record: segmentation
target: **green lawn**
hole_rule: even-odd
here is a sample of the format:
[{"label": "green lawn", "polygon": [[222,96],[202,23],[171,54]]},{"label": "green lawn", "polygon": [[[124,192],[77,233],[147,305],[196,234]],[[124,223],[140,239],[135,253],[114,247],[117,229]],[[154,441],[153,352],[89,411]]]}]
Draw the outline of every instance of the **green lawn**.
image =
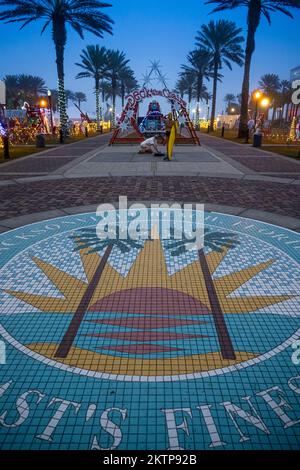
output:
[{"label": "green lawn", "polygon": [[[245,139],[241,139],[237,138],[238,131],[236,130],[229,129],[225,129],[224,137],[221,136],[221,129],[220,129],[213,131],[208,134],[216,137],[221,138],[235,142],[244,144],[245,143]],[[267,136],[263,136],[263,144],[274,145],[279,145],[286,146],[286,137],[282,135],[281,137],[280,135],[275,137]],[[250,135],[249,142],[250,143],[252,143],[252,138]],[[204,133],[207,131],[203,129],[201,132]]]},{"label": "green lawn", "polygon": [[22,157],[39,152],[45,150],[45,148],[43,149],[38,149],[34,146],[29,146],[23,145],[25,146],[11,147],[10,148],[10,159],[8,160],[4,160],[3,153],[3,149],[0,149],[0,163],[6,162],[15,159]]},{"label": "green lawn", "polygon": [[[217,129],[219,130],[211,131],[209,134],[209,135],[220,138],[224,138],[225,140],[229,140],[233,141],[237,143],[245,143],[245,139],[241,139],[237,138],[237,130],[225,130],[224,137],[221,136],[221,130]],[[203,130],[200,131],[203,133],[207,133],[207,131],[203,129]]]},{"label": "green lawn", "polygon": [[[36,148],[35,144],[26,145],[10,146],[10,160],[14,159],[37,153],[43,151],[47,150],[56,146],[60,145],[57,139],[50,137],[46,137],[46,148]],[[87,138],[82,134],[77,136],[73,136],[66,139],[64,145],[67,144],[74,143],[78,141],[84,140]],[[7,162],[8,160],[4,160],[3,154],[3,150],[4,149],[0,148],[0,163]],[[88,138],[96,137],[98,133],[91,133]]]},{"label": "green lawn", "polygon": [[[300,151],[300,145],[286,145],[286,142],[279,143],[278,141],[274,142],[271,140],[266,139],[268,138],[263,138],[263,142],[262,149],[268,151],[296,159],[300,159],[299,153]],[[225,130],[224,139],[239,143],[245,143],[245,139],[237,139],[237,130]],[[222,138],[221,134],[221,130],[216,130],[209,133],[209,135],[220,138]],[[203,130],[200,132],[204,133],[207,131]],[[252,143],[251,139],[249,139],[249,143]]]},{"label": "green lawn", "polygon": [[262,146],[262,149],[268,151],[293,158],[298,159],[300,159],[299,153],[300,151],[300,145],[298,146],[286,146],[288,145],[277,146],[265,145],[267,146]]}]

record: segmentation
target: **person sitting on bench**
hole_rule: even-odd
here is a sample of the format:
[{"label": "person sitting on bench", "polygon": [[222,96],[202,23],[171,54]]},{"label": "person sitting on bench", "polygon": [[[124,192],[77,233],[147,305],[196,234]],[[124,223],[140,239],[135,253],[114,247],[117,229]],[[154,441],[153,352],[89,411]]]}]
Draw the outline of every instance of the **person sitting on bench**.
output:
[{"label": "person sitting on bench", "polygon": [[160,139],[162,138],[158,135],[156,135],[152,137],[147,139],[140,144],[140,148],[139,153],[140,154],[150,153],[156,155],[162,155],[158,148],[158,139]]}]

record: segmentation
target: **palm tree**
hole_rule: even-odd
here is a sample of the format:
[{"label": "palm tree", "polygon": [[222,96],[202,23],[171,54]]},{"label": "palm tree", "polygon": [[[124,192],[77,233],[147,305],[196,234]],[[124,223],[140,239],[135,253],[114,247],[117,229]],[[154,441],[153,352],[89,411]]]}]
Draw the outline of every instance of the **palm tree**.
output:
[{"label": "palm tree", "polygon": [[59,106],[61,127],[64,134],[68,133],[68,121],[66,109],[64,79],[65,75],[64,68],[64,56],[67,39],[67,25],[70,25],[79,35],[83,39],[85,30],[91,32],[99,37],[103,37],[103,32],[112,33],[112,21],[109,16],[103,13],[103,9],[112,5],[96,0],[0,0],[0,7],[9,7],[0,13],[0,19],[8,23],[15,22],[19,22],[23,23],[21,29],[27,25],[37,20],[45,20],[42,30],[42,34],[50,24],[52,28],[52,35],[55,46],[58,80]]},{"label": "palm tree", "polygon": [[95,229],[86,228],[81,230],[80,234],[77,234],[71,238],[76,240],[77,247],[76,245],[75,251],[86,249],[87,250],[87,254],[104,251],[104,252],[91,280],[87,287],[67,329],[59,345],[55,354],[55,357],[62,358],[66,358],[72,346],[84,317],[92,299],[95,291],[101,279],[103,272],[113,249],[115,246],[122,253],[128,253],[133,248],[138,249],[143,247],[138,242],[127,238],[126,240],[120,239],[120,230],[118,225],[116,232],[116,237],[103,240],[99,239]]},{"label": "palm tree", "polygon": [[238,7],[243,6],[247,8],[247,22],[248,26],[245,55],[244,74],[242,90],[241,115],[239,129],[239,137],[246,137],[248,130],[248,107],[250,83],[250,74],[252,57],[255,50],[255,40],[256,32],[260,24],[261,18],[263,15],[267,20],[270,25],[271,23],[271,13],[276,12],[280,12],[292,18],[294,17],[289,10],[289,8],[300,8],[300,0],[206,0],[206,4],[219,4],[213,11],[218,12],[228,9],[232,9]]},{"label": "palm tree", "polygon": [[288,80],[282,80],[280,85],[280,105],[282,109],[281,114],[281,120],[283,120],[283,113],[284,107],[286,107],[284,121],[286,122],[288,121],[289,111],[289,107],[292,100],[292,98],[293,90],[291,82]]},{"label": "palm tree", "polygon": [[67,109],[69,106],[69,101],[75,101],[75,95],[73,91],[69,90],[65,90],[65,104]]},{"label": "palm tree", "polygon": [[186,92],[186,85],[185,81],[183,77],[182,77],[178,79],[175,85],[175,87],[174,91],[179,94],[179,96],[183,99]]},{"label": "palm tree", "polygon": [[[220,232],[211,232],[207,227],[204,231],[204,246],[198,250],[198,258],[204,278],[212,313],[220,347],[222,358],[228,360],[235,360],[236,358],[233,346],[218,297],[215,286],[207,261],[204,250],[205,247],[217,252],[223,252],[224,248],[230,249],[236,247],[239,243],[235,234]],[[178,256],[187,252],[187,243],[196,242],[196,239],[192,240],[187,239],[183,236],[179,241],[171,241],[167,246],[172,256]]]},{"label": "palm tree", "polygon": [[185,94],[187,94],[188,99],[188,103],[189,107],[194,96],[195,76],[194,72],[190,71],[180,72],[180,77],[183,81],[185,88]]},{"label": "palm tree", "polygon": [[30,100],[36,101],[39,95],[47,93],[47,88],[44,79],[38,76],[26,75],[27,74],[22,74],[18,76],[18,86],[21,97],[25,100]]},{"label": "palm tree", "polygon": [[203,85],[201,94],[200,95],[200,101],[204,101],[208,106],[208,101],[212,99],[212,94],[210,93],[205,85]]},{"label": "palm tree", "polygon": [[232,71],[232,62],[242,66],[243,62],[243,54],[241,44],[245,39],[241,36],[242,29],[237,27],[234,22],[225,20],[219,20],[218,22],[210,21],[208,25],[202,25],[201,29],[198,33],[196,39],[198,46],[207,48],[211,52],[213,57],[212,61],[213,71],[213,92],[211,116],[211,128],[213,129],[214,125],[216,110],[217,84],[219,77],[219,70],[225,65]]},{"label": "palm tree", "polygon": [[17,108],[19,105],[19,96],[18,79],[18,75],[6,75],[6,76],[2,78],[5,83],[6,87],[6,103],[9,108]]},{"label": "palm tree", "polygon": [[234,101],[235,99],[235,95],[231,93],[227,93],[229,94],[226,94],[224,98],[224,102],[226,103],[226,112],[228,113],[230,111],[231,105]]},{"label": "palm tree", "polygon": [[182,69],[186,72],[193,74],[195,78],[195,92],[197,104],[196,109],[196,128],[200,129],[199,128],[199,123],[200,115],[199,104],[203,88],[203,83],[204,79],[208,79],[212,76],[211,71],[212,60],[213,58],[211,52],[202,47],[193,51],[188,54],[187,59],[190,65],[183,65]]},{"label": "palm tree", "polygon": [[281,81],[278,75],[276,74],[266,74],[261,77],[261,78],[259,82],[259,86],[264,92],[271,100],[272,105],[273,109],[272,118],[272,123],[274,120],[276,111],[278,103],[278,97],[280,90],[281,85]]},{"label": "palm tree", "polygon": [[86,94],[82,92],[75,92],[74,95],[74,99],[80,109],[81,105],[81,103],[84,102],[88,101],[87,100]]},{"label": "palm tree", "polygon": [[17,75],[6,75],[3,80],[5,81],[7,90],[7,105],[12,106],[18,107],[22,102],[27,101],[32,104],[35,104],[39,96],[46,94],[47,88],[44,79],[38,76],[29,75],[25,74],[21,74]]},{"label": "palm tree", "polygon": [[138,88],[138,83],[134,76],[134,72],[128,67],[126,67],[121,71],[120,76],[120,93],[122,104],[122,108],[124,108],[125,100],[125,96]]},{"label": "palm tree", "polygon": [[102,80],[100,83],[100,88],[102,101],[103,103],[108,100],[112,97],[112,94],[111,83],[105,80]]},{"label": "palm tree", "polygon": [[240,93],[238,93],[235,97],[237,101],[237,102],[239,105],[240,106],[241,106],[242,100],[242,94]]},{"label": "palm tree", "polygon": [[122,74],[127,67],[128,61],[130,60],[126,59],[125,53],[118,50],[107,50],[107,69],[108,67],[107,78],[111,82],[112,95],[112,125],[115,126],[116,102],[117,90],[119,83],[118,83],[121,79]]},{"label": "palm tree", "polygon": [[75,63],[84,70],[76,75],[76,79],[83,78],[93,78],[95,86],[96,108],[96,112],[97,128],[100,129],[100,121],[102,118],[101,114],[100,101],[100,81],[106,77],[106,73],[108,69],[107,62],[107,51],[105,47],[101,47],[98,45],[90,45],[82,50],[82,54],[80,55],[81,63]]}]

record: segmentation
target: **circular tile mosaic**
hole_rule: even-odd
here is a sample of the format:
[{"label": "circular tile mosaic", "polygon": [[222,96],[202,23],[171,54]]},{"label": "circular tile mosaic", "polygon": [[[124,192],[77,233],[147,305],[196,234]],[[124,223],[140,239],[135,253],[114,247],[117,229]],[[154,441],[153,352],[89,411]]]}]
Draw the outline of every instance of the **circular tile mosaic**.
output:
[{"label": "circular tile mosaic", "polygon": [[[271,447],[277,444],[294,448],[300,436],[293,423],[283,440],[276,437],[284,415],[288,418],[281,401],[272,407],[270,395],[261,395],[266,410],[256,411],[248,396],[265,392],[268,386],[286,386],[295,400],[300,392],[293,381],[300,369],[292,357],[300,333],[299,266],[300,234],[257,221],[215,213],[205,213],[204,248],[186,251],[184,241],[169,241],[157,236],[149,240],[132,242],[126,241],[97,244],[95,228],[98,220],[93,213],[59,218],[30,225],[0,235],[1,268],[0,313],[0,334],[6,347],[6,364],[0,365],[0,404],[5,403],[4,396],[20,397],[26,390],[35,395],[34,406],[40,408],[44,393],[40,385],[56,398],[67,395],[73,407],[72,432],[57,441],[52,435],[63,433],[63,429],[47,428],[48,406],[39,418],[27,416],[23,425],[35,430],[31,437],[10,433],[23,423],[12,426],[14,413],[4,406],[4,414],[0,414],[0,447],[7,448],[43,448],[43,444],[53,442],[53,448],[200,448],[225,446],[221,428],[217,430],[209,407],[217,406],[216,416],[222,417],[226,431],[231,436],[226,446],[232,448]],[[101,444],[89,427],[100,400],[96,392],[103,396],[107,412],[101,426],[104,433]],[[71,437],[76,426],[90,430],[84,439]],[[87,407],[80,425],[76,417],[84,402]],[[126,427],[126,437],[116,439],[116,430]],[[201,423],[201,432],[189,429],[197,422]],[[159,432],[150,436],[148,427],[155,426]]]}]

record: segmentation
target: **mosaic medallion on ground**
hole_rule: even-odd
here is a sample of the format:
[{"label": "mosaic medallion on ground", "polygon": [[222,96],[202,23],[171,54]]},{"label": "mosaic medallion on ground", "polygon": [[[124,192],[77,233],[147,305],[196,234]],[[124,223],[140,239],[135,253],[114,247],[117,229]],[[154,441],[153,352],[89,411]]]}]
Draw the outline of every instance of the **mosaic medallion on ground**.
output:
[{"label": "mosaic medallion on ground", "polygon": [[60,218],[31,225],[0,235],[1,268],[0,273],[0,352],[5,349],[6,363],[0,365],[0,449],[247,449],[297,449],[300,445],[300,359],[300,331],[299,264],[300,234],[261,222],[215,213],[205,213],[205,246],[198,250],[187,250],[185,242],[164,240],[159,237],[141,242],[124,241],[95,244],[96,215],[91,213]]}]

